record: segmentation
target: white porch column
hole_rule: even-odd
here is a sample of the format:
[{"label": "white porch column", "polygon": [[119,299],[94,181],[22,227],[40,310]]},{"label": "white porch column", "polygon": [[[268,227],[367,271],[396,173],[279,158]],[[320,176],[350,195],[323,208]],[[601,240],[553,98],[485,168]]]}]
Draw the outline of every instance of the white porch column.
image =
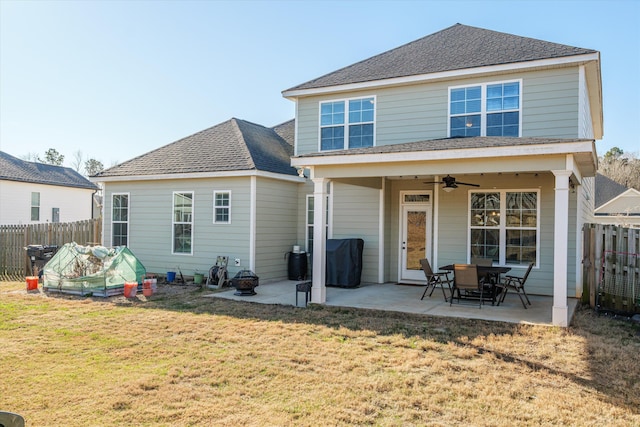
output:
[{"label": "white porch column", "polygon": [[313,268],[311,298],[312,303],[326,303],[326,233],[327,191],[327,184],[330,180],[323,178],[312,178],[314,185],[314,216],[313,239]]},{"label": "white porch column", "polygon": [[552,323],[557,326],[568,327],[567,280],[568,246],[569,208],[569,178],[572,172],[568,170],[557,170],[552,172],[555,176],[555,194],[554,217],[554,284],[552,318]]}]

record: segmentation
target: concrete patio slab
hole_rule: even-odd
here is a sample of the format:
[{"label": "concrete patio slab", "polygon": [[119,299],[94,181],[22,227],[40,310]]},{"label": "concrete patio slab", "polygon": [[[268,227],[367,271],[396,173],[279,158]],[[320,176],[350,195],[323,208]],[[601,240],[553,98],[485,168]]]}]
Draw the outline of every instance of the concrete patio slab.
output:
[{"label": "concrete patio slab", "polygon": [[[450,317],[465,318],[528,324],[552,325],[552,297],[530,295],[531,305],[525,310],[517,294],[510,292],[503,303],[498,306],[483,304],[482,309],[478,308],[478,304],[459,303],[454,302],[452,306],[445,301],[440,289],[436,289],[432,296],[420,299],[424,291],[424,286],[400,285],[393,283],[376,284],[364,283],[356,288],[345,288],[327,287],[327,298],[326,305],[391,311]],[[220,298],[265,304],[296,305],[296,284],[301,282],[287,280],[259,285],[255,290],[257,295],[249,296],[234,296],[235,289],[231,288],[206,295],[207,297]],[[572,318],[578,302],[576,298],[568,298],[569,319]],[[305,293],[298,293],[298,306],[304,307]]]}]

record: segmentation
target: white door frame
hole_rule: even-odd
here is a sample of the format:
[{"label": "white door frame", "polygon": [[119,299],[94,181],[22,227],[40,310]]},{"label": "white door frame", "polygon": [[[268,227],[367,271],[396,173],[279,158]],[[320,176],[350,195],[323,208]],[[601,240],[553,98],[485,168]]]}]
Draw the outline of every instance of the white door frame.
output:
[{"label": "white door frame", "polygon": [[[398,281],[410,283],[413,282],[423,282],[425,278],[422,270],[406,270],[407,253],[406,246],[407,238],[406,234],[407,230],[406,224],[407,216],[407,212],[414,210],[424,210],[426,214],[425,258],[431,259],[431,255],[433,240],[432,230],[433,226],[432,222],[433,214],[433,192],[430,190],[410,190],[405,191],[400,191],[399,215],[398,266]],[[406,201],[404,197],[412,195],[427,195],[428,201]]]}]

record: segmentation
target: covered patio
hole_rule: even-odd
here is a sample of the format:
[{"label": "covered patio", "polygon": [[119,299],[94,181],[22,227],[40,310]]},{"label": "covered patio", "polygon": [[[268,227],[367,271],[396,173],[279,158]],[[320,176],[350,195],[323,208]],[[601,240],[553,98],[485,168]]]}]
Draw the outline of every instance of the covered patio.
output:
[{"label": "covered patio", "polygon": [[[553,297],[530,295],[531,305],[528,309],[524,309],[520,300],[515,293],[508,293],[505,300],[499,307],[486,304],[480,310],[477,304],[462,304],[445,302],[441,290],[437,288],[431,297],[427,296],[422,300],[420,299],[425,289],[423,286],[399,285],[392,283],[364,283],[358,288],[349,288],[327,287],[325,305],[390,311],[458,318],[476,319],[514,323],[545,325],[553,326],[552,317]],[[296,281],[285,280],[257,286],[254,296],[236,296],[233,288],[207,295],[209,297],[265,304],[296,305]],[[572,316],[579,301],[574,298],[568,298],[569,320]],[[304,307],[305,293],[298,293],[298,307]]]},{"label": "covered patio", "polygon": [[[536,262],[528,287],[535,293],[549,297],[541,317],[531,322],[568,326],[575,306],[573,299],[582,294],[582,249],[579,230],[589,214],[592,195],[592,178],[597,164],[593,139],[514,138],[471,137],[434,140],[299,155],[292,159],[292,165],[308,175],[313,186],[313,223],[328,226],[312,228],[312,254],[321,254],[312,258],[313,281],[312,302],[331,304],[325,282],[327,239],[360,238],[365,240],[363,281],[370,283],[420,283],[423,274],[414,260],[425,257],[435,266],[469,262],[472,255],[492,258],[493,265],[512,268],[515,276],[521,276],[529,262]],[[444,307],[425,310],[425,305],[415,307],[418,312],[435,314]],[[484,313],[470,314],[465,306],[465,317],[489,315]],[[449,316],[453,309],[447,303],[445,314]],[[523,314],[518,312],[515,318],[518,322]],[[455,175],[462,182],[455,184]]]}]

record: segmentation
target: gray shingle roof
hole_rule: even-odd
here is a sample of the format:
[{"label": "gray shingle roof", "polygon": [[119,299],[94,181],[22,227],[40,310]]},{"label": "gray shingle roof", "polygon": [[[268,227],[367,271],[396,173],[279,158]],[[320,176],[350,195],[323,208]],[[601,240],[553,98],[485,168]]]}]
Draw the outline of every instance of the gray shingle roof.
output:
[{"label": "gray shingle roof", "polygon": [[537,138],[527,137],[460,137],[458,138],[448,138],[428,140],[398,144],[343,150],[317,152],[296,156],[296,158],[308,158],[330,156],[346,156],[353,155],[399,153],[464,149],[503,147],[534,145],[564,143],[571,142],[591,142],[594,140],[588,139]]},{"label": "gray shingle roof", "polygon": [[174,174],[256,170],[291,175],[296,175],[296,170],[290,166],[290,157],[293,152],[293,147],[280,137],[275,130],[242,120],[233,118],[224,122],[117,165],[98,174],[94,177],[136,176]]},{"label": "gray shingle roof", "polygon": [[70,168],[22,160],[0,151],[0,179],[4,180],[60,186],[98,190],[97,186],[86,178],[74,170]]},{"label": "gray shingle roof", "polygon": [[319,88],[331,86],[365,82],[472,68],[570,56],[593,53],[598,51],[575,47],[468,26],[457,24],[399,47],[380,54],[289,89],[288,91]]},{"label": "gray shingle roof", "polygon": [[628,188],[622,185],[599,173],[595,177],[595,191],[594,203],[596,209],[614,198],[628,190]]},{"label": "gray shingle roof", "polygon": [[282,138],[290,145],[293,147],[295,140],[295,118],[275,126],[272,129]]}]

